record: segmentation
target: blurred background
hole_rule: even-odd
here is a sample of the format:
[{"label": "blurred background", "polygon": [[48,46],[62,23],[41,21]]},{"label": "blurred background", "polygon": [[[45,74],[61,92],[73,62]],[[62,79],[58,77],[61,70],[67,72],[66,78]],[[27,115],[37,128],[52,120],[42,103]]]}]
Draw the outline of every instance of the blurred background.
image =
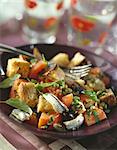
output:
[{"label": "blurred background", "polygon": [[18,46],[26,44],[43,43],[57,43],[67,45],[71,45],[84,48],[88,50],[96,51],[96,53],[100,53],[104,50],[109,52],[117,56],[117,1],[115,0],[0,0],[0,43],[7,44],[13,46]]}]

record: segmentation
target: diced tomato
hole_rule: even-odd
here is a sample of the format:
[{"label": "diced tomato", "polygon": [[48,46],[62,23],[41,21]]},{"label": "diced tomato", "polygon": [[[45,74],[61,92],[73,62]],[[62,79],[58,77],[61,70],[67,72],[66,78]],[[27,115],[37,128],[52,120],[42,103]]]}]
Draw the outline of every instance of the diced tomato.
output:
[{"label": "diced tomato", "polygon": [[37,127],[38,121],[38,119],[35,113],[33,113],[30,118],[31,119],[24,121],[27,123]]},{"label": "diced tomato", "polygon": [[52,129],[54,125],[55,124],[60,123],[62,118],[61,115],[61,114],[54,113],[49,115],[43,112],[40,117],[39,120],[38,124],[38,128],[42,128],[41,127],[48,124],[50,120],[51,116],[54,120],[53,119],[52,123],[49,127],[49,129]]},{"label": "diced tomato", "polygon": [[50,115],[47,114],[43,112],[40,117],[39,120],[38,124],[38,128],[40,128],[45,125],[47,125],[48,122],[50,118]]},{"label": "diced tomato", "polygon": [[61,114],[57,114],[54,119],[53,124],[55,124],[60,123],[62,118]]},{"label": "diced tomato", "polygon": [[57,20],[55,17],[51,17],[47,19],[44,24],[44,27],[47,29],[53,26],[53,24],[54,26]]},{"label": "diced tomato", "polygon": [[54,125],[60,123],[62,119],[62,118],[61,114],[53,114],[54,119],[52,125],[49,126],[49,129],[52,129]]},{"label": "diced tomato", "polygon": [[38,77],[38,73],[42,71],[42,70],[46,68],[47,64],[45,61],[41,60],[33,66],[30,72],[30,73],[29,77],[32,78],[37,78]]},{"label": "diced tomato", "polygon": [[101,109],[97,108],[93,110],[91,110],[95,112],[95,115],[92,111],[92,114],[87,114],[87,112],[84,113],[85,121],[86,125],[89,126],[90,126],[98,122],[107,118],[105,112]]},{"label": "diced tomato", "polygon": [[86,102],[87,100],[88,98],[89,100],[89,96],[84,94],[80,94],[80,99],[82,102]]},{"label": "diced tomato", "polygon": [[98,67],[93,67],[95,68],[91,68],[90,73],[95,75],[99,75],[101,73],[101,69]]},{"label": "diced tomato", "polygon": [[94,22],[87,20],[83,18],[81,18],[77,16],[72,16],[71,21],[71,23],[74,29],[77,30],[81,31],[82,32],[88,32],[92,30],[94,28],[95,24]]},{"label": "diced tomato", "polygon": [[37,5],[37,4],[36,0],[25,0],[26,7],[30,8],[31,9],[35,8]]},{"label": "diced tomato", "polygon": [[68,107],[72,104],[73,100],[73,94],[72,93],[67,95],[66,95],[62,97],[62,102]]},{"label": "diced tomato", "polygon": [[61,89],[56,87],[50,86],[51,87],[47,87],[42,90],[43,93],[52,93],[53,94],[60,99],[63,97],[62,90]]},{"label": "diced tomato", "polygon": [[63,1],[61,1],[61,2],[57,4],[56,9],[59,10],[63,8]]}]

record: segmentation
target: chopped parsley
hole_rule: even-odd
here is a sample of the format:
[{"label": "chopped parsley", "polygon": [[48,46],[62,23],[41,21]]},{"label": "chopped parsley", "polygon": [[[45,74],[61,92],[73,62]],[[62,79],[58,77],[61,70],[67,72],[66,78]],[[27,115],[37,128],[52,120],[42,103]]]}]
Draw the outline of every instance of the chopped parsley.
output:
[{"label": "chopped parsley", "polygon": [[51,116],[47,124],[48,125],[52,125],[53,121],[54,121],[54,117],[52,116]]},{"label": "chopped parsley", "polygon": [[76,106],[79,105],[80,98],[78,96],[74,96],[73,100],[72,105]]},{"label": "chopped parsley", "polygon": [[99,122],[98,114],[96,110],[93,110],[92,112],[95,118],[96,123]]}]

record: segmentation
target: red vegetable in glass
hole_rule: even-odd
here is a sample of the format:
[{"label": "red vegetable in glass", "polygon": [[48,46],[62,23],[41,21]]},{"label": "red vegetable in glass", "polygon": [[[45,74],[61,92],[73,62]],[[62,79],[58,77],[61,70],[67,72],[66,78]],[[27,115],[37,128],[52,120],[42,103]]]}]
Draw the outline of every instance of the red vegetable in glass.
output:
[{"label": "red vegetable in glass", "polygon": [[25,0],[25,3],[27,7],[32,9],[36,7],[37,5],[37,4],[36,0]]},{"label": "red vegetable in glass", "polygon": [[56,7],[57,10],[59,10],[63,8],[63,1],[59,3],[58,3]]},{"label": "red vegetable in glass", "polygon": [[72,16],[71,21],[72,26],[75,30],[79,30],[81,32],[87,32],[91,31],[94,27],[95,26],[94,22],[87,20],[84,19],[77,16]]},{"label": "red vegetable in glass", "polygon": [[57,20],[55,17],[51,17],[47,19],[44,24],[44,27],[47,29],[53,26],[53,24],[54,26]]}]

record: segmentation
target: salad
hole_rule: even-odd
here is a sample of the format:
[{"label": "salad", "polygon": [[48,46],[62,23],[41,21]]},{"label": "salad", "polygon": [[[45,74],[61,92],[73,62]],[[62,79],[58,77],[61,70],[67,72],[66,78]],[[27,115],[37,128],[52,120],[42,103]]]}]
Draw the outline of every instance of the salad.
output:
[{"label": "salad", "polygon": [[117,100],[116,96],[110,87],[110,80],[108,76],[103,73],[99,67],[92,67],[87,75],[81,78],[77,77],[74,80],[72,77],[68,77],[64,71],[64,68],[71,68],[79,65],[80,66],[90,63],[87,58],[78,52],[77,52],[70,61],[68,54],[64,53],[60,53],[55,56],[49,61],[46,60],[43,54],[41,54],[36,47],[33,51],[35,58],[31,58],[23,55],[19,55],[19,57],[9,59],[7,65],[7,73],[6,71],[7,78],[3,80],[0,84],[0,89],[10,88],[9,99],[1,103],[5,103],[13,108],[10,115],[13,119],[30,124],[40,129],[61,131],[76,130],[83,126],[90,126],[99,122],[107,118],[108,114],[115,105],[117,105]]}]

